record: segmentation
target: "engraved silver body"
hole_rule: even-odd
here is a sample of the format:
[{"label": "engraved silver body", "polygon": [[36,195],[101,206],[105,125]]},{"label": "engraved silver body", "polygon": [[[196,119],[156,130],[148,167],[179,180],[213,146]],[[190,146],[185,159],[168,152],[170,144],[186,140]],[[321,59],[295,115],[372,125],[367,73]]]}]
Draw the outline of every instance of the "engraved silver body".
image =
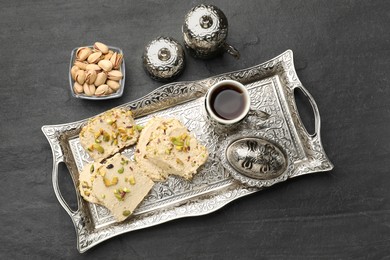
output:
[{"label": "engraved silver body", "polygon": [[228,139],[227,145],[220,146],[225,154],[222,158],[223,165],[230,164],[226,167],[233,177],[241,181],[243,180],[243,175],[252,180],[258,179],[257,186],[261,187],[262,183],[261,180],[271,180],[283,174],[287,168],[288,163],[288,159],[284,152],[277,145],[262,138],[254,136],[243,137],[240,132],[240,135]]},{"label": "engraved silver body", "polygon": [[237,58],[239,58],[239,52],[232,46],[225,42],[228,34],[228,21],[224,13],[216,6],[202,4],[193,8],[186,14],[182,30],[185,46],[194,57],[207,59],[218,55],[227,52]]},{"label": "engraved silver body", "polygon": [[143,59],[143,65],[145,70],[151,78],[160,81],[168,81],[172,80],[178,76],[182,73],[185,66],[185,54],[182,46],[175,39],[168,37],[158,37],[157,39],[153,40],[146,45],[144,51],[142,59]]},{"label": "engraved silver body", "polygon": [[[331,170],[333,166],[327,157],[322,145],[320,135],[320,116],[315,101],[299,80],[294,68],[292,51],[289,50],[271,60],[253,67],[212,77],[198,81],[170,83],[159,88],[142,98],[122,105],[132,110],[138,124],[144,125],[153,116],[171,117],[179,119],[209,151],[209,157],[206,163],[198,172],[191,181],[172,176],[163,182],[156,182],[150,193],[128,219],[121,223],[117,223],[106,208],[84,201],[77,190],[79,171],[92,160],[81,146],[78,135],[82,127],[87,123],[88,119],[66,124],[42,126],[42,129],[52,148],[53,158],[52,180],[55,193],[59,202],[72,219],[76,230],[78,251],[83,252],[109,238],[128,232],[152,226],[183,217],[203,215],[215,211],[234,200],[291,178],[311,173]],[[265,112],[270,116],[264,119],[255,115],[249,116],[236,129],[219,134],[200,111],[204,106],[204,96],[208,88],[224,79],[236,80],[245,85],[251,96],[251,106],[258,110]],[[241,173],[232,178],[232,171],[224,158],[227,147],[236,140],[246,140],[254,138],[260,140],[257,147],[264,146],[268,143],[272,144],[280,150],[272,156],[278,161],[263,169],[263,173],[268,173],[266,169],[272,169],[273,176],[263,174],[265,178],[253,178]],[[59,190],[58,167],[59,163],[65,163],[74,182],[78,203],[78,210],[71,210]],[[311,103],[315,117],[315,134],[308,134],[299,116],[294,97],[295,88],[301,89]],[[131,159],[135,148],[130,147],[122,152]]]}]

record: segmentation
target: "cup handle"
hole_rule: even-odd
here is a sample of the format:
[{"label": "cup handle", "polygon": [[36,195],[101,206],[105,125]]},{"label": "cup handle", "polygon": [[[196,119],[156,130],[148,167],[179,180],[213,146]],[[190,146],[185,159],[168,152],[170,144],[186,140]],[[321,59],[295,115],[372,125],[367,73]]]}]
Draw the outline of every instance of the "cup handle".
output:
[{"label": "cup handle", "polygon": [[223,49],[229,54],[233,56],[235,59],[239,59],[240,58],[240,54],[238,50],[232,46],[226,43],[223,44]]},{"label": "cup handle", "polygon": [[260,110],[256,110],[251,108],[248,113],[248,116],[254,116],[259,118],[264,121],[268,119],[270,116],[271,115],[265,112]]}]

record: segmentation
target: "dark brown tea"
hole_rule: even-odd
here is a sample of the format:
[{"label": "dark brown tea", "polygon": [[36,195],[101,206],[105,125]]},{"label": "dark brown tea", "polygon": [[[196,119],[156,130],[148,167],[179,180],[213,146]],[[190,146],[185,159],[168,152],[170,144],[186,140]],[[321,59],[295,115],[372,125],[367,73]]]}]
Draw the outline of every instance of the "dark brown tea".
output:
[{"label": "dark brown tea", "polygon": [[211,109],[215,115],[223,119],[228,120],[232,120],[238,117],[244,112],[246,103],[245,96],[241,89],[233,85],[225,85],[218,88],[212,93],[210,97],[210,105]]}]

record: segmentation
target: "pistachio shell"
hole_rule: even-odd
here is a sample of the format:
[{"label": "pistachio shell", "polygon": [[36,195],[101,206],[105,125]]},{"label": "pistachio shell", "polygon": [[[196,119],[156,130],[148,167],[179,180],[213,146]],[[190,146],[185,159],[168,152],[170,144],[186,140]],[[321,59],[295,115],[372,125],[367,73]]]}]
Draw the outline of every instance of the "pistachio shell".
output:
[{"label": "pistachio shell", "polygon": [[113,70],[109,72],[108,73],[108,79],[118,81],[123,78],[123,74],[118,70]]},{"label": "pistachio shell", "polygon": [[97,50],[103,53],[103,54],[107,54],[109,51],[108,46],[100,42],[95,42],[94,46],[93,46],[95,50]]},{"label": "pistachio shell", "polygon": [[121,54],[117,54],[117,56],[115,62],[114,64],[113,62],[113,69],[119,69],[121,65],[123,59],[123,55]]},{"label": "pistachio shell", "polygon": [[85,83],[83,86],[84,93],[88,96],[93,96],[95,93],[96,88],[95,87],[93,84],[89,84]]},{"label": "pistachio shell", "polygon": [[102,85],[101,85],[98,87],[97,88],[95,92],[95,95],[98,96],[102,96],[107,94],[109,88],[108,85],[104,84]]},{"label": "pistachio shell", "polygon": [[99,73],[98,73],[94,83],[95,86],[99,86],[105,83],[107,79],[107,74],[105,72],[101,72]]},{"label": "pistachio shell", "polygon": [[86,47],[80,47],[76,52],[76,56],[77,60],[81,61],[85,61],[92,52],[92,50],[90,48]]},{"label": "pistachio shell", "polygon": [[98,66],[102,68],[105,71],[111,71],[113,66],[113,65],[110,61],[106,60],[101,60],[100,62],[99,60]]},{"label": "pistachio shell", "polygon": [[112,88],[108,87],[107,94],[108,95],[109,95],[115,92]]},{"label": "pistachio shell", "polygon": [[114,53],[113,54],[111,58],[110,57],[110,62],[114,65],[118,54],[116,52]]},{"label": "pistachio shell", "polygon": [[75,82],[73,88],[73,89],[76,94],[80,94],[83,93],[83,86],[77,82]]},{"label": "pistachio shell", "polygon": [[93,84],[96,79],[97,75],[96,71],[94,70],[88,70],[86,73],[86,83],[91,84]]},{"label": "pistachio shell", "polygon": [[84,70],[86,70],[86,67],[88,64],[84,62],[76,61],[74,63],[75,66],[79,67],[79,69]]},{"label": "pistachio shell", "polygon": [[84,84],[86,77],[85,71],[83,70],[78,70],[75,75],[75,82],[76,80],[79,84],[83,85],[81,84]]},{"label": "pistachio shell", "polygon": [[86,70],[90,70],[101,71],[101,68],[96,64],[89,64],[86,66]]},{"label": "pistachio shell", "polygon": [[76,73],[80,68],[76,66],[72,66],[71,71],[71,73],[70,71],[73,80],[75,80],[75,75]]},{"label": "pistachio shell", "polygon": [[112,50],[108,50],[110,51],[104,56],[104,60],[110,60],[110,59],[114,53]]},{"label": "pistachio shell", "polygon": [[119,82],[112,80],[107,80],[106,84],[113,90],[116,91],[120,88],[120,86]]},{"label": "pistachio shell", "polygon": [[101,58],[102,54],[103,53],[99,51],[94,53],[93,53],[90,55],[89,56],[87,60],[90,64],[95,63],[97,63]]}]

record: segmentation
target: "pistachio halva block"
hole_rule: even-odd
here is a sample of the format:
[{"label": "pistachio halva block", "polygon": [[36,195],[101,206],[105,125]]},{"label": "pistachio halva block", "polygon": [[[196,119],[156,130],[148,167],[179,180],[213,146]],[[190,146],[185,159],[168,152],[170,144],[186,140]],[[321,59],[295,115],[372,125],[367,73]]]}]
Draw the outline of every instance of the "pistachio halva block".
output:
[{"label": "pistachio halva block", "polygon": [[179,120],[171,118],[167,119],[157,117],[150,120],[143,129],[136,147],[135,157],[137,164],[142,172],[154,180],[164,180],[170,174],[180,176],[186,179],[191,179],[199,167],[207,161],[208,155],[207,149],[196,140],[196,139]]},{"label": "pistachio halva block", "polygon": [[135,123],[131,111],[123,108],[116,108],[108,111],[98,116],[91,119],[86,126],[83,127],[79,136],[81,145],[95,162],[99,162],[116,153],[125,147],[136,143],[139,135],[139,130]]},{"label": "pistachio halva block", "polygon": [[149,192],[154,184],[154,182],[149,178],[138,172],[136,165],[125,157],[117,153],[115,156],[107,160],[105,164],[101,165],[97,170],[96,179],[93,181],[91,193],[99,202],[102,205],[109,209],[112,214],[118,222],[122,221],[132,214],[134,210],[142,201]]}]

